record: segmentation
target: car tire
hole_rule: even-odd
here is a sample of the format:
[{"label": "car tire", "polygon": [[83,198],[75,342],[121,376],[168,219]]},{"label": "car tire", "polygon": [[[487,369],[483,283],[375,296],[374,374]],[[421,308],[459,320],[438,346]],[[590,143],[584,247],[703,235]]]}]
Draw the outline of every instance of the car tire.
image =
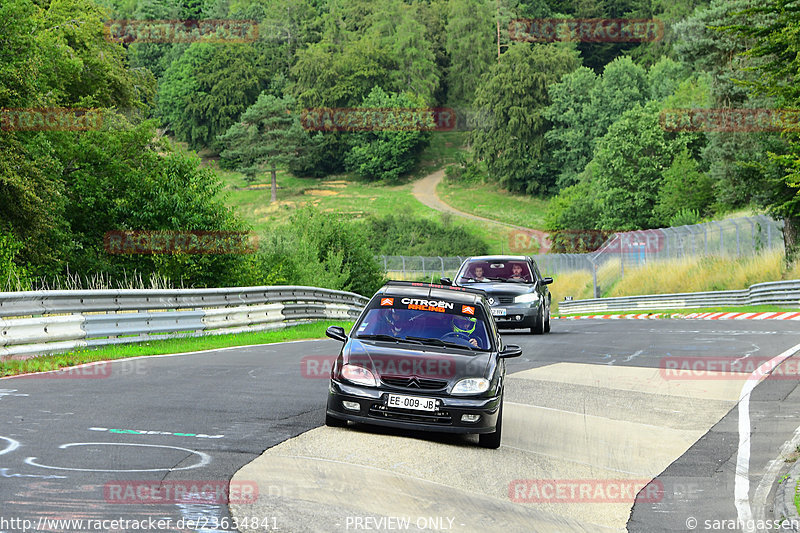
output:
[{"label": "car tire", "polygon": [[545,333],[545,318],[544,316],[545,310],[543,306],[538,317],[536,323],[530,330],[530,334],[541,334]]},{"label": "car tire", "polygon": [[549,333],[551,330],[551,326],[550,321],[551,319],[549,310],[548,309],[546,320],[544,324],[544,330],[543,328],[544,333]]},{"label": "car tire", "polygon": [[491,433],[479,434],[479,446],[489,449],[498,449],[501,443],[502,427],[503,405],[501,399],[501,403],[496,424],[495,431]]},{"label": "car tire", "polygon": [[326,413],[325,421],[325,425],[329,427],[347,427],[347,421],[333,417]]}]

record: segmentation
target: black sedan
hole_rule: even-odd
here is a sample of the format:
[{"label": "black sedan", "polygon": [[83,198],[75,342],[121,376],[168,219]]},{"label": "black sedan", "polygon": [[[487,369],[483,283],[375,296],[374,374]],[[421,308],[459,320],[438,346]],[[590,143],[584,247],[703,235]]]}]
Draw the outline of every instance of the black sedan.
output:
[{"label": "black sedan", "polygon": [[416,282],[389,282],[375,294],[356,322],[348,337],[342,327],[330,326],[327,336],[345,342],[332,369],[325,425],[343,427],[348,421],[416,430],[479,434],[480,446],[498,449],[501,438],[503,392],[506,358],[521,356],[521,348],[513,345],[504,346],[482,291]]},{"label": "black sedan", "polygon": [[550,332],[550,312],[551,296],[547,286],[553,282],[552,278],[542,276],[534,260],[526,256],[477,256],[466,259],[459,269],[453,282],[448,278],[442,278],[441,283],[449,285],[476,288],[485,292],[498,328],[504,329],[529,328],[531,333],[538,334]]}]

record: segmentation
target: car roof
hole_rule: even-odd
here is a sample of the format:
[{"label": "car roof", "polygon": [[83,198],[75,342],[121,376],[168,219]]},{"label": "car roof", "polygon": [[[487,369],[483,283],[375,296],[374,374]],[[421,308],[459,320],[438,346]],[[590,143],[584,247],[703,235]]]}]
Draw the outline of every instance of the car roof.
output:
[{"label": "car roof", "polygon": [[409,296],[423,298],[427,298],[442,299],[454,302],[468,304],[479,304],[482,298],[486,296],[485,292],[479,289],[463,287],[453,287],[444,285],[420,282],[402,281],[397,281],[391,280],[378,290],[376,294],[383,294],[391,296]]},{"label": "car roof", "polygon": [[527,261],[528,257],[527,256],[505,255],[486,255],[482,256],[476,256],[468,257],[465,261],[483,260],[484,261],[493,260],[516,261]]}]

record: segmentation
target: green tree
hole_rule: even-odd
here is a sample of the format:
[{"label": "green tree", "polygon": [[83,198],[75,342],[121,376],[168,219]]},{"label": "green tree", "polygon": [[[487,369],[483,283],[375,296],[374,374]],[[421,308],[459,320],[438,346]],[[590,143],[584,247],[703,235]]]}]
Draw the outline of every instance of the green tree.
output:
[{"label": "green tree", "polygon": [[489,0],[450,0],[449,5],[449,12],[446,29],[446,50],[449,58],[450,66],[447,76],[448,102],[453,105],[467,106],[472,103],[482,78],[497,61],[494,3]]},{"label": "green tree", "polygon": [[654,209],[663,181],[663,173],[672,166],[673,159],[689,144],[690,138],[687,134],[666,132],[659,123],[659,107],[654,101],[642,107],[638,105],[622,114],[598,143],[593,159],[589,164],[599,204],[598,228],[617,231],[647,228],[658,226],[660,221],[654,214]]},{"label": "green tree", "polygon": [[254,180],[257,172],[262,164],[267,163],[271,171],[271,202],[276,202],[277,190],[276,171],[278,167],[286,168],[299,153],[302,146],[308,142],[306,133],[301,124],[297,113],[293,111],[295,100],[290,96],[280,98],[270,94],[262,93],[256,102],[243,113],[238,122],[233,124],[224,135],[219,136],[219,140],[224,149],[221,154],[222,161],[242,171],[250,181]]},{"label": "green tree", "polygon": [[654,209],[654,216],[660,226],[668,226],[670,221],[684,209],[693,210],[702,214],[708,214],[714,199],[713,180],[703,172],[699,171],[697,162],[692,158],[687,149],[685,149],[678,153],[671,165],[663,174],[663,178]]},{"label": "green tree", "polygon": [[195,42],[188,47],[181,57],[172,63],[165,73],[159,87],[159,114],[178,140],[187,141],[192,148],[214,147],[217,136],[225,132],[246,109],[255,102],[259,94],[268,86],[270,66],[269,50],[258,43],[228,43],[223,46],[213,43]]},{"label": "green tree", "polygon": [[[755,94],[774,98],[777,106],[797,109],[800,105],[800,44],[797,38],[797,30],[800,25],[800,12],[794,2],[786,0],[769,0],[747,10],[747,22],[740,24],[733,20],[732,34],[746,43],[749,39],[754,41],[745,56],[756,59],[751,67],[756,77],[747,84]],[[761,204],[769,209],[771,213],[784,219],[784,237],[787,262],[793,262],[800,254],[800,154],[800,136],[796,131],[796,120],[786,123],[783,135],[787,143],[785,152],[773,152],[769,154],[773,163],[777,163],[780,170],[779,174],[768,173],[765,185],[768,192],[759,199]],[[753,165],[764,168],[764,162],[755,161]]]},{"label": "green tree", "polygon": [[380,46],[388,51],[397,63],[397,68],[393,73],[393,86],[401,87],[421,97],[425,105],[433,105],[434,95],[439,85],[439,76],[436,66],[436,59],[425,25],[419,21],[419,4],[408,5],[401,0],[386,0],[376,3],[376,8],[370,18],[371,25],[366,35],[378,42]]},{"label": "green tree", "polygon": [[476,109],[493,118],[487,127],[474,130],[470,136],[475,158],[485,160],[490,179],[497,182],[506,189],[531,193],[542,193],[548,190],[555,180],[553,176],[541,176],[537,169],[541,161],[549,157],[545,152],[545,133],[551,125],[544,113],[550,102],[548,87],[578,66],[577,51],[569,44],[541,44],[515,43],[505,52],[478,89],[475,100]]},{"label": "green tree", "polygon": [[[412,123],[407,129],[402,126],[403,110],[412,110],[424,107],[422,99],[408,93],[395,94],[386,92],[379,87],[375,87],[363,102],[360,108],[382,110],[377,114],[385,119],[386,129],[380,126],[370,131],[351,133],[349,141],[351,147],[345,159],[348,168],[364,179],[394,181],[412,169],[418,160],[418,156],[430,140],[430,132],[426,131],[434,126],[433,118],[426,114],[418,114],[421,119]],[[397,131],[392,127],[391,123],[397,123]]]},{"label": "green tree", "polygon": [[552,149],[551,156],[558,168],[557,188],[562,189],[576,183],[580,174],[591,159],[595,140],[591,131],[593,118],[592,97],[595,85],[600,81],[591,69],[584,67],[579,68],[565,76],[560,82],[552,85],[549,89],[552,104],[545,109],[545,117],[552,122],[552,128],[544,134]]},{"label": "green tree", "polygon": [[551,146],[558,175],[557,183],[559,188],[577,183],[578,177],[592,157],[597,141],[605,135],[610,125],[626,110],[638,103],[644,103],[650,95],[650,89],[645,71],[626,57],[619,57],[605,66],[602,76],[596,77],[590,69],[582,67],[569,74],[550,88],[552,103],[545,111],[545,117],[552,122],[552,128],[545,135]]},{"label": "green tree", "polygon": [[107,273],[113,279],[121,278],[124,272],[138,271],[146,278],[157,272],[170,278],[197,286],[234,286],[240,283],[249,257],[239,254],[111,255],[104,248],[105,232],[118,230],[157,231],[242,231],[247,229],[224,204],[220,196],[222,185],[211,169],[201,168],[199,157],[175,151],[163,140],[157,141],[153,120],[136,126],[112,131],[92,131],[65,140],[53,148],[58,160],[74,162],[74,167],[64,172],[66,199],[65,215],[70,229],[73,246],[67,258],[70,270],[82,273]]},{"label": "green tree", "polygon": [[[341,29],[342,36],[338,34],[340,27],[334,26],[319,43],[312,44],[297,52],[297,60],[291,71],[294,78],[293,93],[300,109],[325,107],[336,108],[357,108],[376,85],[388,91],[396,93],[405,89],[396,85],[394,72],[398,67],[391,54],[372,40],[366,37],[341,45],[335,44],[334,40],[355,38],[348,32]],[[345,157],[350,147],[346,136],[338,132],[326,132],[313,138],[313,145],[308,147],[307,153],[312,156],[305,165],[311,175],[324,175],[343,171],[345,167]]]},{"label": "green tree", "polygon": [[597,193],[591,182],[591,165],[583,174],[583,179],[574,185],[562,189],[549,203],[545,222],[551,244],[551,252],[558,253],[583,253],[594,251],[602,240],[603,233],[596,230],[597,221],[600,214]]}]

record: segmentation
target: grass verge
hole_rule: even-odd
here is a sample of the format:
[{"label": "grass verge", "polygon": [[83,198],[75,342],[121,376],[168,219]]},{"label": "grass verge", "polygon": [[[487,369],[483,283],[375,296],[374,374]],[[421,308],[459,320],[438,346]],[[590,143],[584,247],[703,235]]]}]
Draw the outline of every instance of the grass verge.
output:
[{"label": "grass verge", "polygon": [[0,376],[8,376],[53,370],[93,362],[144,356],[170,354],[258,344],[266,344],[298,340],[324,338],[327,326],[338,325],[349,331],[354,322],[329,322],[325,321],[299,325],[271,331],[156,340],[150,340],[133,344],[105,346],[94,349],[83,349],[57,354],[41,356],[24,360],[10,360],[0,361]]},{"label": "grass verge", "polygon": [[473,184],[467,185],[442,180],[437,188],[437,194],[446,203],[461,211],[486,218],[533,229],[542,229],[545,224],[545,217],[549,202],[546,200],[527,195],[514,194],[500,190],[496,185],[482,184]]}]

